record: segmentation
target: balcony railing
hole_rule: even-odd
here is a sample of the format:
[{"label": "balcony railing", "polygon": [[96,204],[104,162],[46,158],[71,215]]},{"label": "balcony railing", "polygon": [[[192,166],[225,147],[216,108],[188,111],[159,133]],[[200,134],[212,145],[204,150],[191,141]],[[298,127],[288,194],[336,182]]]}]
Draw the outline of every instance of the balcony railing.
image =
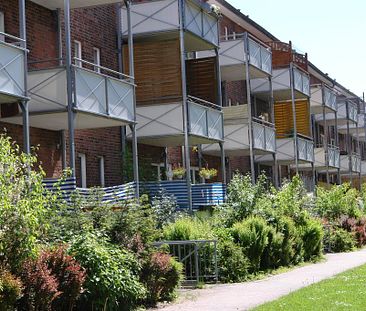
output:
[{"label": "balcony railing", "polygon": [[297,142],[298,156],[299,160],[307,161],[309,162],[313,162],[314,160],[314,144],[312,140],[298,136],[297,138]]},{"label": "balcony railing", "polygon": [[[239,65],[244,63],[246,58],[246,46],[248,47],[249,55],[248,54],[249,64],[255,67],[268,74],[272,74],[272,54],[270,48],[262,43],[259,42],[250,36],[251,35],[241,34],[235,34],[221,37],[220,50],[220,62],[221,66],[226,66]],[[243,41],[247,38],[247,42]]]},{"label": "balcony railing", "polygon": [[17,37],[1,32],[0,33],[0,93],[7,97],[4,101],[8,102],[13,100],[10,98],[15,98],[15,101],[26,96],[25,83],[25,62],[27,50],[22,47],[23,40]]},{"label": "balcony railing", "polygon": [[275,152],[275,130],[273,124],[254,118],[253,119],[252,125],[253,137],[253,146],[254,148],[272,152]]},{"label": "balcony railing", "polygon": [[[110,69],[79,59],[75,58],[76,65],[72,65],[72,77],[74,108],[79,111],[112,118],[128,122],[134,122],[134,91],[135,87],[133,77],[128,76]],[[64,111],[67,109],[66,70],[64,66],[43,69],[45,63],[54,62],[56,60],[49,60],[47,61],[33,62],[32,65],[38,69],[29,72],[29,93],[31,97],[30,113],[54,112]],[[99,68],[99,72],[87,68]],[[82,63],[85,67],[79,67]]]},{"label": "balcony railing", "polygon": [[356,153],[352,153],[351,158],[351,167],[353,172],[357,172],[357,173],[361,172],[361,159],[360,155]]},{"label": "balcony railing", "polygon": [[339,168],[340,164],[340,153],[339,148],[334,146],[328,145],[328,166],[333,167]]},{"label": "balcony railing", "polygon": [[[150,33],[165,33],[169,31],[175,31],[179,30],[181,21],[179,4],[179,0],[159,0],[140,3],[134,3],[131,12],[132,26],[134,35],[142,35]],[[218,27],[218,16],[212,10],[210,5],[202,2],[183,0],[184,20],[182,21],[184,29],[212,44],[218,46],[219,42]],[[122,20],[123,35],[127,35],[127,11],[123,7]]]},{"label": "balcony railing", "polygon": [[212,103],[193,96],[188,96],[187,102],[188,100],[189,122],[189,130],[190,134],[209,138],[210,139],[223,140],[223,114],[220,106],[216,105]]},{"label": "balcony railing", "polygon": [[331,109],[335,111],[337,111],[337,96],[333,91],[326,87],[323,87],[323,104]]},{"label": "balcony railing", "polygon": [[357,122],[358,118],[358,112],[357,105],[352,102],[349,101],[348,104],[348,119],[353,120],[351,121]]},{"label": "balcony railing", "polygon": [[310,96],[310,80],[308,74],[307,74],[304,72],[295,67],[293,69],[294,84],[294,88],[299,91],[306,95]]}]

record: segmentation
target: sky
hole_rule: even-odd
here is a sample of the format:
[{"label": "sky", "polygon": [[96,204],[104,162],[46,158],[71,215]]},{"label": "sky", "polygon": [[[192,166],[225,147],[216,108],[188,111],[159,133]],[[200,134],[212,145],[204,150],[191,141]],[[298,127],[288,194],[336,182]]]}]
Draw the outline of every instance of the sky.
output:
[{"label": "sky", "polygon": [[366,90],[366,0],[349,0],[345,1],[339,0],[276,0],[228,0],[231,4],[282,41],[287,42],[291,40],[294,47],[302,53],[307,52],[309,61],[338,82],[361,97]]}]

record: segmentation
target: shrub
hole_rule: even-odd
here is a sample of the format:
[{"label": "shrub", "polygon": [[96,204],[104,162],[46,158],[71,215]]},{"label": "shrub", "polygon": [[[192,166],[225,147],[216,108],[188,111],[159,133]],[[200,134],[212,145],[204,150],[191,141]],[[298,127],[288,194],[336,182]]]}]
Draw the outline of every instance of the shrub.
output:
[{"label": "shrub", "polygon": [[48,267],[51,271],[52,275],[56,277],[58,282],[58,290],[62,293],[52,302],[52,310],[72,310],[82,291],[82,287],[86,277],[85,271],[76,260],[66,253],[66,250],[65,246],[59,246],[51,251],[45,253]]},{"label": "shrub", "polygon": [[330,250],[333,252],[345,252],[353,250],[355,246],[355,240],[353,234],[341,228],[334,228],[336,229],[331,229],[327,231],[326,230],[325,241],[324,243],[329,246]]},{"label": "shrub", "polygon": [[157,223],[158,228],[162,228],[165,225],[171,223],[175,221],[177,216],[177,210],[178,206],[176,200],[174,196],[169,194],[165,190],[159,192],[158,195],[153,198],[152,203],[152,209],[155,215]]},{"label": "shrub", "polygon": [[322,243],[324,235],[322,224],[318,220],[312,219],[308,219],[305,224],[301,228],[301,235],[303,243],[304,255],[304,260],[311,260],[319,258],[322,255],[323,245]]},{"label": "shrub", "polygon": [[68,252],[86,269],[87,275],[85,283],[85,291],[81,296],[81,304],[83,309],[96,309],[121,310],[131,308],[139,301],[145,297],[146,290],[139,281],[138,276],[140,268],[139,264],[134,255],[126,250],[112,244],[103,236],[99,234],[86,233],[75,237]]},{"label": "shrub", "polygon": [[343,215],[357,219],[361,217],[362,213],[359,204],[358,195],[358,191],[355,189],[350,187],[349,183],[343,183],[345,184],[333,186],[329,191],[320,187],[317,188],[317,196],[316,201],[315,210],[320,217],[323,217],[329,220],[337,220]]},{"label": "shrub", "polygon": [[42,253],[37,259],[30,259],[24,262],[22,269],[21,278],[24,285],[24,295],[18,306],[20,310],[51,310],[52,302],[62,293],[58,290],[59,284],[56,276],[52,275],[52,271],[48,266],[46,253]]},{"label": "shrub", "polygon": [[175,240],[187,240],[208,239],[213,238],[213,234],[212,229],[210,225],[207,221],[203,221],[196,218],[188,217],[183,218],[179,219],[174,223],[169,225],[163,228],[163,239],[172,241]]},{"label": "shrub", "polygon": [[241,247],[229,239],[218,240],[217,248],[218,254],[218,261],[219,277],[221,281],[226,282],[239,282],[245,280],[248,275],[249,262],[248,258],[244,254],[242,247]]},{"label": "shrub", "polygon": [[173,257],[165,253],[157,252],[151,254],[147,261],[144,263],[141,275],[142,282],[146,285],[147,291],[147,303],[154,305],[159,301],[164,300],[173,300],[175,293],[175,291],[180,284],[182,277],[182,271],[183,269],[182,264],[175,261]]},{"label": "shrub", "polygon": [[234,212],[232,215],[231,224],[236,221],[239,221],[251,215],[258,199],[264,195],[267,180],[265,176],[261,175],[255,185],[252,184],[251,177],[248,175],[244,176],[240,174],[235,174],[232,179],[228,186],[228,196],[227,200],[228,204],[232,206]]},{"label": "shrub", "polygon": [[19,278],[16,277],[8,271],[3,268],[0,272],[0,310],[4,311],[8,311],[15,310],[15,304],[17,300],[21,298],[23,288],[22,283]]},{"label": "shrub", "polygon": [[37,171],[34,170],[37,160],[35,156],[25,154],[20,152],[19,147],[11,142],[10,138],[0,135],[0,214],[0,261],[5,264],[10,266],[11,272],[15,273],[21,266],[24,260],[30,256],[35,256],[37,252],[37,242],[42,239],[48,228],[48,219],[56,207],[56,201],[54,196],[44,190],[42,183],[43,176],[43,172],[41,168]]},{"label": "shrub", "polygon": [[270,269],[279,268],[277,267],[281,266],[283,254],[284,239],[284,235],[282,233],[278,232],[273,228],[269,228],[271,229],[268,232],[268,244],[264,250],[263,253],[261,261],[261,267],[263,270]]},{"label": "shrub", "polygon": [[236,243],[243,247],[244,251],[250,262],[251,271],[255,272],[259,270],[260,262],[263,252],[268,243],[268,237],[269,227],[266,223],[265,220],[259,217],[250,217],[240,222],[233,225],[232,234]]}]

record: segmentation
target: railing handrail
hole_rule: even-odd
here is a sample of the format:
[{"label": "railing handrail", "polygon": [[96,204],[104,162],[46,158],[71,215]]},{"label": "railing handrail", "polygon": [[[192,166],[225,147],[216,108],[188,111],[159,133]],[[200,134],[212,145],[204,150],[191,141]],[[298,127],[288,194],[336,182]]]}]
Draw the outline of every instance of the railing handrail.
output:
[{"label": "railing handrail", "polygon": [[265,48],[271,53],[271,47],[267,44],[266,43],[259,40],[259,39],[247,32],[241,32],[243,33],[239,33],[224,35],[220,36],[220,41],[227,41],[240,40],[244,39],[246,34],[248,35],[248,39],[250,39],[254,41],[261,46]]},{"label": "railing handrail", "polygon": [[183,244],[197,244],[210,243],[214,243],[218,241],[216,240],[213,239],[209,240],[182,240],[164,241],[157,241],[152,243],[153,246],[157,246],[167,244],[172,244],[176,245]]},{"label": "railing handrail", "polygon": [[[95,67],[100,69],[111,73],[116,75],[124,77],[125,79],[129,79],[133,82],[134,81],[134,77],[130,76],[112,69],[96,64],[79,58],[75,57],[73,59],[78,62]],[[97,72],[96,72],[96,73],[100,74]]]},{"label": "railing handrail", "polygon": [[216,110],[221,111],[223,107],[218,105],[203,99],[190,95],[187,96],[187,101],[192,103],[195,104],[207,107],[208,106],[210,108],[214,108]]},{"label": "railing handrail", "polygon": [[[24,42],[22,43],[26,42],[26,40],[10,34],[3,32],[0,31],[0,35],[5,37],[8,38],[19,41],[20,42]],[[0,40],[0,41],[4,41],[5,40]]]},{"label": "railing handrail", "polygon": [[299,133],[297,133],[297,137],[301,139],[303,139],[309,141],[314,142],[313,138],[310,137]]},{"label": "railing handrail", "polygon": [[275,124],[272,123],[268,121],[266,121],[256,117],[252,117],[252,120],[257,123],[259,123],[269,128],[275,129],[273,128],[275,128]]},{"label": "railing handrail", "polygon": [[[27,40],[22,39],[12,35],[8,34],[4,32],[0,32],[0,40],[0,44],[10,47],[18,49],[24,52],[29,52],[27,48],[22,46],[26,41]],[[15,40],[15,42],[7,42],[6,43],[5,38],[9,38],[10,39]],[[3,38],[2,40],[1,38],[2,36]]]}]

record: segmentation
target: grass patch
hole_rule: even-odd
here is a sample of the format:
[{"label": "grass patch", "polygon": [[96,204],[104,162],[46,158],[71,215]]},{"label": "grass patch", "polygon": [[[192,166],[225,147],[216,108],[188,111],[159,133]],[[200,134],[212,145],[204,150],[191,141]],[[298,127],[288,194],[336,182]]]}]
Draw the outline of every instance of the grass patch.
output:
[{"label": "grass patch", "polygon": [[256,311],[289,310],[310,310],[314,311],[319,310],[365,310],[366,292],[366,265],[346,271],[331,278],[309,286],[294,292],[277,300],[262,305],[254,309]]}]

